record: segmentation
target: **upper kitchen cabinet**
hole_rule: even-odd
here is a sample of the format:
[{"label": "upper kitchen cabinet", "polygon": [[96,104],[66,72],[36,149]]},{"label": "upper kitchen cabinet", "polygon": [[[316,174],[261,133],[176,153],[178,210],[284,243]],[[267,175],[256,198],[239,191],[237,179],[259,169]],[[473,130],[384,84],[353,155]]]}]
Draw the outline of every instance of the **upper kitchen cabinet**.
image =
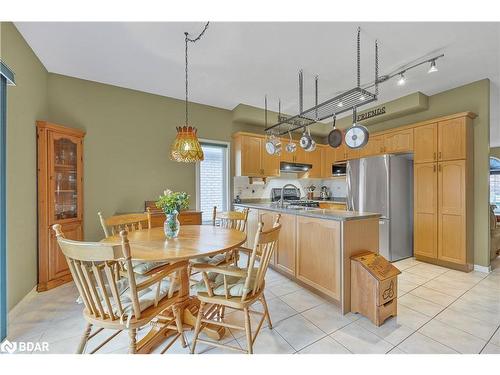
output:
[{"label": "upper kitchen cabinet", "polygon": [[442,161],[463,159],[467,158],[468,150],[472,151],[473,143],[467,141],[472,139],[472,126],[468,126],[471,120],[470,117],[461,117],[443,121],[438,122],[438,160]]},{"label": "upper kitchen cabinet", "polygon": [[384,153],[404,153],[413,151],[413,137],[414,139],[413,129],[405,129],[407,130],[395,131],[384,135]]},{"label": "upper kitchen cabinet", "polygon": [[438,137],[438,123],[433,123],[428,125],[417,127],[414,130],[414,163],[426,163],[433,162],[437,160]]},{"label": "upper kitchen cabinet", "polygon": [[319,178],[323,177],[324,171],[323,161],[324,153],[324,149],[325,147],[321,145],[317,145],[316,149],[311,152],[303,152],[303,160],[299,162],[312,165],[312,168],[308,172],[304,174],[304,177],[311,178]]},{"label": "upper kitchen cabinet", "polygon": [[360,157],[367,157],[379,155],[384,153],[384,136],[382,135],[370,135],[368,142],[365,147],[361,148],[359,152]]},{"label": "upper kitchen cabinet", "polygon": [[85,132],[42,121],[37,121],[37,147],[38,209],[38,280],[37,291],[44,291],[55,287],[71,280],[70,272],[64,256],[60,250],[51,225],[60,224],[67,238],[75,240],[83,240],[83,140]]},{"label": "upper kitchen cabinet", "polygon": [[270,155],[265,151],[265,137],[258,135],[246,133],[237,133],[233,135],[234,145],[235,169],[235,176],[261,177],[279,176],[280,160],[280,156]]},{"label": "upper kitchen cabinet", "polygon": [[[355,159],[360,157],[360,150],[358,149],[351,149],[347,146],[345,142],[343,141],[341,145],[339,147],[335,148],[335,154],[334,161],[335,163],[344,162],[348,160],[350,160]],[[345,134],[342,135],[345,136]]]}]

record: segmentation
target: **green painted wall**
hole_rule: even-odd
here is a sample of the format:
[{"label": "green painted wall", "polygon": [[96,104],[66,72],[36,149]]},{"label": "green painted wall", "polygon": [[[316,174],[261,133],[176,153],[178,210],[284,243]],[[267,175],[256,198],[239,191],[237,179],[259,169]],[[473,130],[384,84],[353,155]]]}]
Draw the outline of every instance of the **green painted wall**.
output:
[{"label": "green painted wall", "polygon": [[[191,205],[195,206],[195,165],[170,161],[168,155],[171,144],[176,134],[175,127],[184,123],[184,105],[183,101],[49,73],[49,117],[51,121],[85,130],[87,134],[84,143],[84,228],[85,238],[89,240],[98,240],[104,236],[96,213],[101,210],[105,217],[118,212],[136,212],[144,209],[144,200],[154,199],[166,188],[186,191],[192,196]],[[242,124],[233,124],[231,111],[193,103],[190,107],[190,123],[197,127],[199,137],[230,142],[232,132],[243,130],[256,132],[262,129]]]},{"label": "green painted wall", "polygon": [[37,221],[36,168],[36,141],[35,120],[48,118],[47,83],[48,73],[12,23],[1,22],[0,26],[1,30],[1,55],[6,64],[15,72],[16,86],[9,86],[7,92],[7,240],[8,308],[10,309],[35,286],[37,278]]}]

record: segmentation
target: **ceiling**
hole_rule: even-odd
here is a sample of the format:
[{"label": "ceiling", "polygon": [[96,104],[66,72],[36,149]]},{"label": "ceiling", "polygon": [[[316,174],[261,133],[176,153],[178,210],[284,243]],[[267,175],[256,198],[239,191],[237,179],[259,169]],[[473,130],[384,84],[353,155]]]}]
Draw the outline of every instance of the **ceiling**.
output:
[{"label": "ceiling", "polygon": [[[297,74],[300,68],[304,69],[305,85],[304,107],[312,106],[314,102],[313,76],[319,74],[319,93],[320,101],[338,92],[355,86],[356,60],[355,36],[357,25],[362,26],[361,83],[372,81],[374,76],[374,62],[373,43],[378,38],[380,45],[380,73],[385,74],[424,56],[432,56],[442,52],[446,55],[438,61],[439,73],[427,74],[427,65],[408,72],[406,86],[397,86],[394,80],[382,84],[378,101],[383,102],[417,91],[430,95],[480,79],[489,78],[492,82],[491,146],[500,146],[500,128],[498,111],[500,76],[500,27],[498,23],[369,23],[331,22],[299,23],[293,22],[249,23],[213,22],[200,42],[189,45],[190,101],[231,109],[241,103],[263,108],[264,94],[268,95],[269,108],[277,111],[277,100],[281,97],[283,113],[295,113],[298,107]],[[202,30],[204,23],[164,22],[65,22],[17,22],[16,26],[50,73],[51,72],[166,96],[182,99],[184,95],[184,30],[195,36]]]}]

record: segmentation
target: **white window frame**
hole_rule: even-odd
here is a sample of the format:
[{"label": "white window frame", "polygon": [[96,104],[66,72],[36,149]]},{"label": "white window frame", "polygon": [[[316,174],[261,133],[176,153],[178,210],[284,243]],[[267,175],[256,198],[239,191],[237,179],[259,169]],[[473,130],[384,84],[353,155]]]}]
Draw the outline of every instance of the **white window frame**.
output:
[{"label": "white window frame", "polygon": [[[231,208],[231,195],[230,186],[231,180],[230,171],[231,163],[230,165],[231,153],[231,146],[230,142],[214,140],[199,138],[200,143],[207,143],[217,145],[222,145],[226,146],[227,150],[226,160],[225,171],[224,171],[227,177],[226,182],[226,205],[228,210],[232,209]],[[196,171],[195,175],[196,183],[196,191],[195,189],[196,197],[196,210],[199,211],[201,210],[200,177],[200,164],[199,161],[196,165]]]}]

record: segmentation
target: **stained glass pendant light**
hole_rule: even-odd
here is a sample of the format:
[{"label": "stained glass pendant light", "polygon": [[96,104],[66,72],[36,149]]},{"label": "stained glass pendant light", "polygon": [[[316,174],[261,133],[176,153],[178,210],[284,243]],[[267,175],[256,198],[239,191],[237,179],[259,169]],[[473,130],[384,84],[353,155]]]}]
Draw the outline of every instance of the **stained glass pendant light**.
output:
[{"label": "stained glass pendant light", "polygon": [[196,43],[200,39],[208,28],[209,22],[207,22],[201,33],[195,38],[190,38],[187,32],[183,33],[185,34],[185,122],[184,126],[176,127],[177,131],[177,135],[171,147],[170,154],[170,159],[179,162],[193,163],[204,160],[204,154],[197,136],[197,130],[195,127],[188,125],[188,42]]}]

